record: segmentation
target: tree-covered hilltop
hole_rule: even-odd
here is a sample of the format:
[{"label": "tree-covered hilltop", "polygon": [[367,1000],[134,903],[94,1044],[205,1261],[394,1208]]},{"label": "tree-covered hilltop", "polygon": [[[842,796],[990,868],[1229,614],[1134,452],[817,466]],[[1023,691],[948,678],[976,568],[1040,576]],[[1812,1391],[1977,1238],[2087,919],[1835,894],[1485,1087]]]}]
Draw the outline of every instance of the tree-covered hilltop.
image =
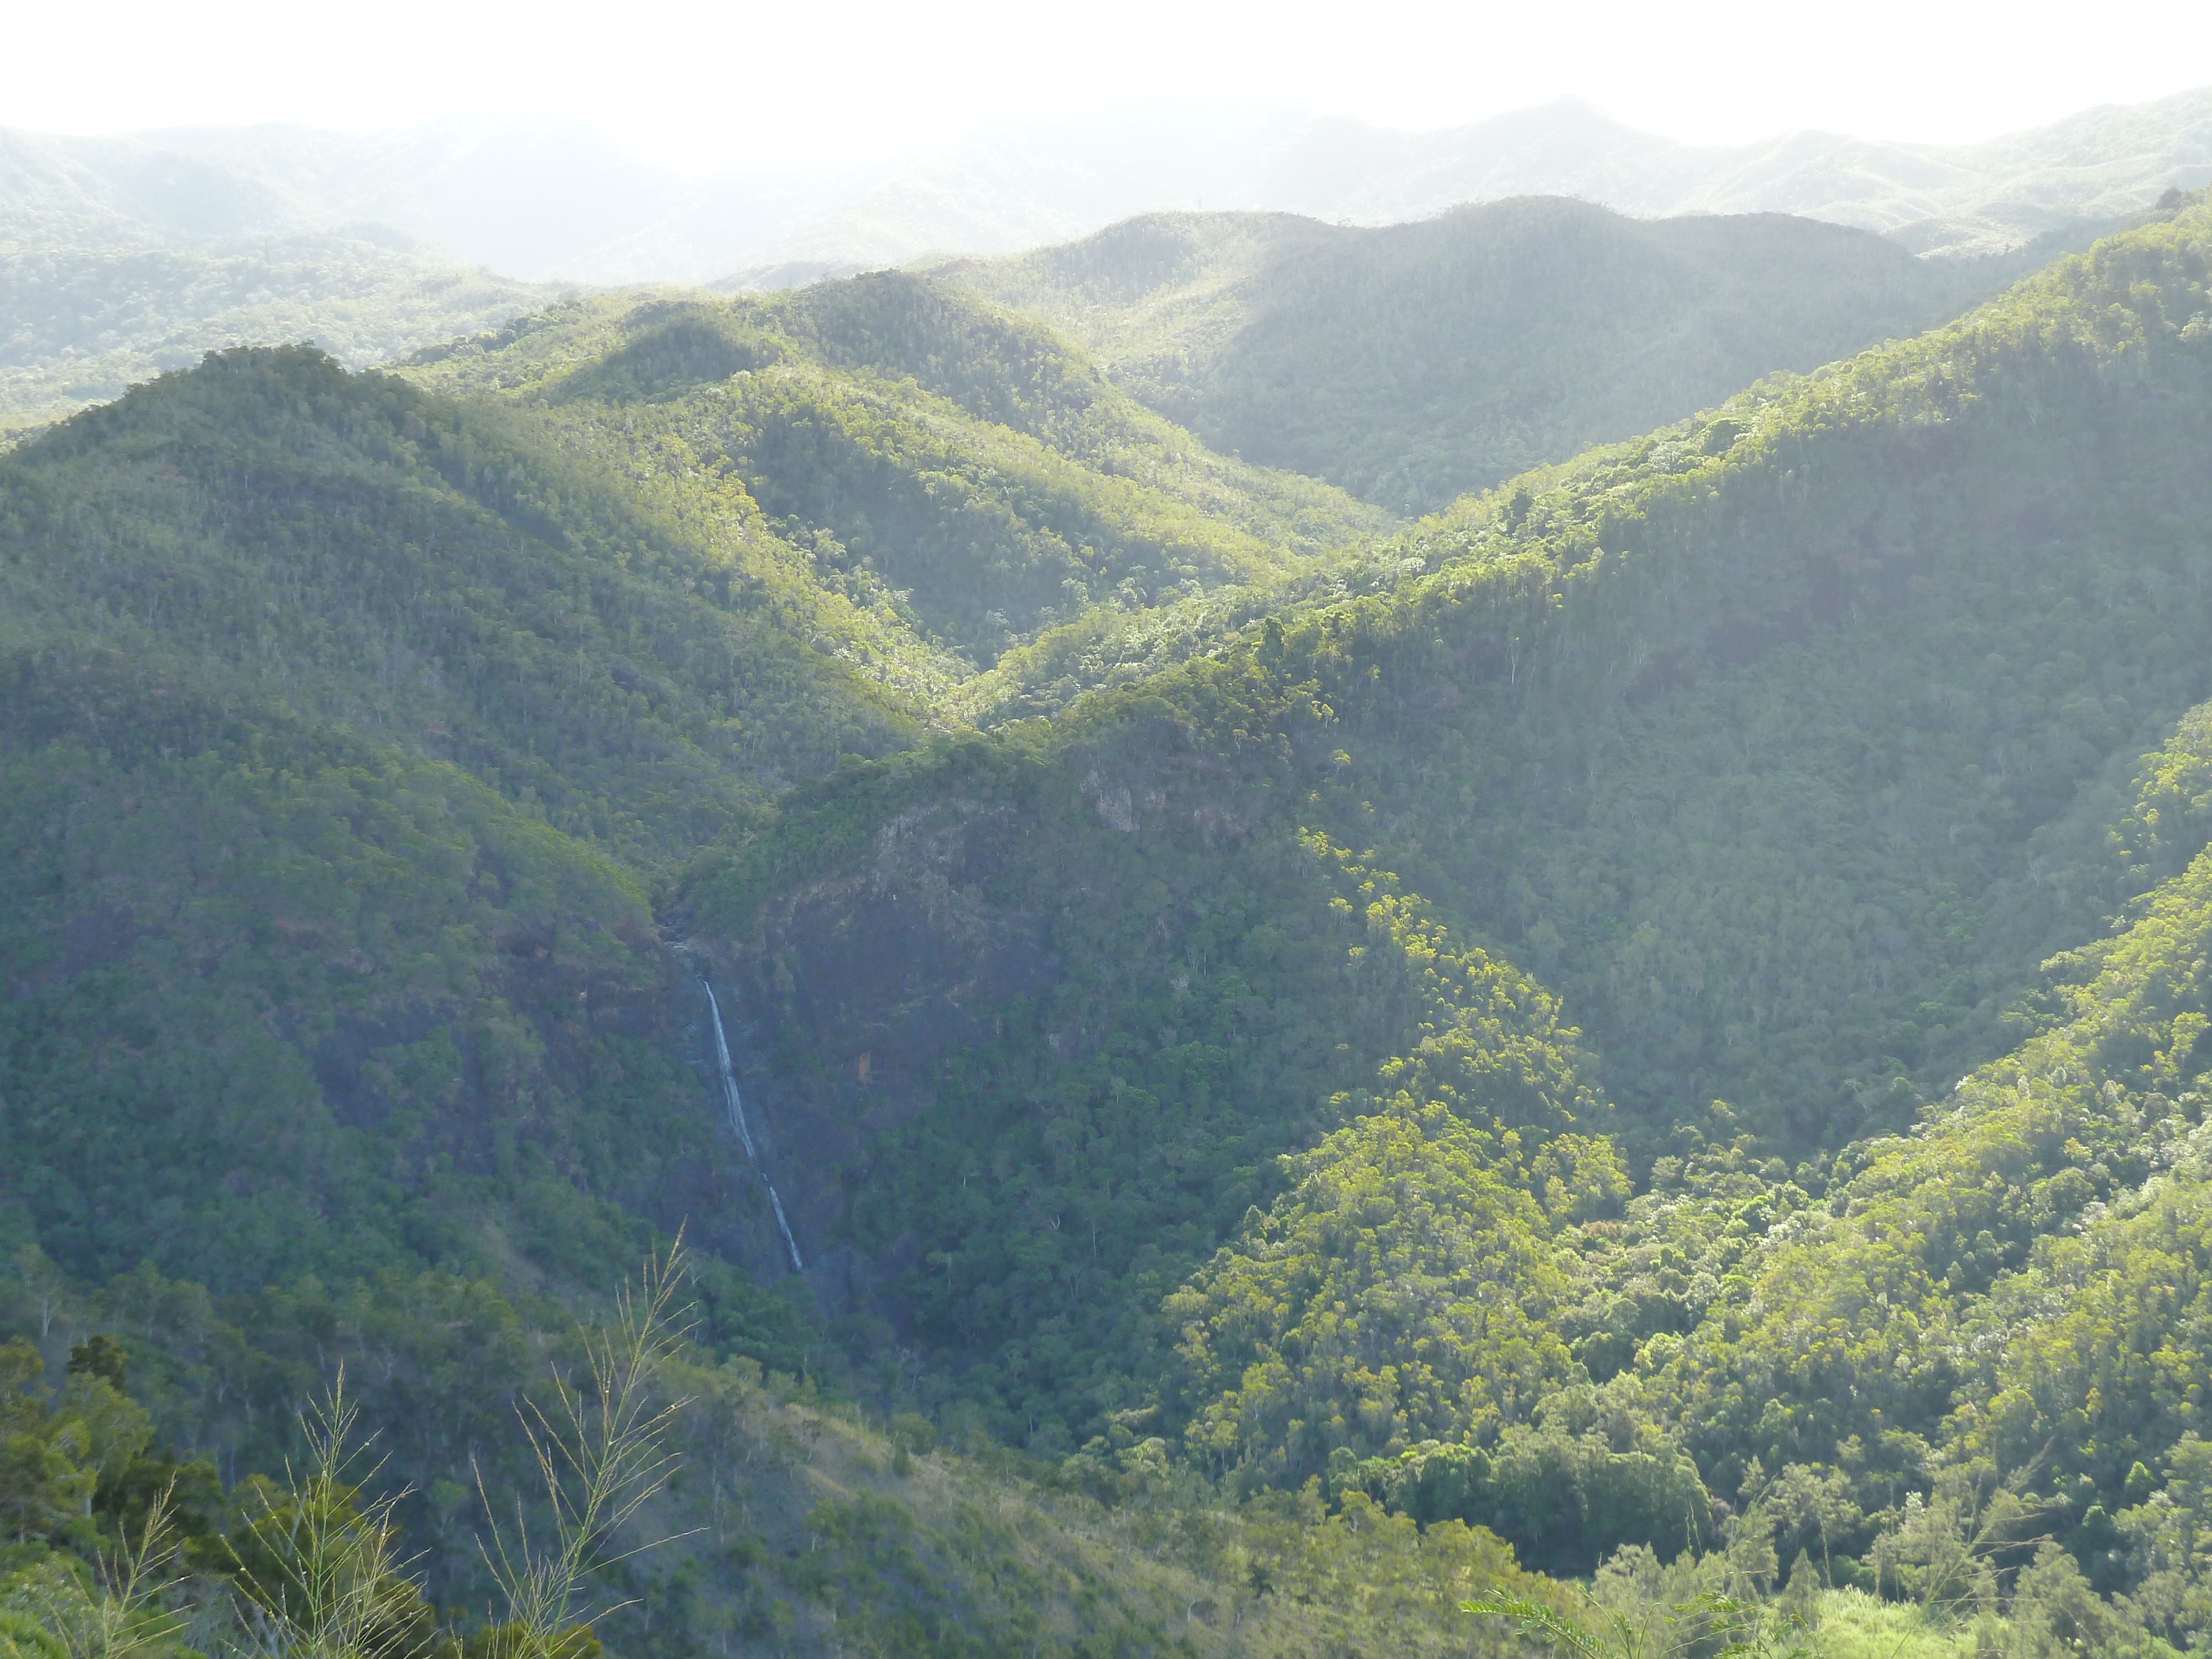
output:
[{"label": "tree-covered hilltop", "polygon": [[943,694],[1010,647],[1094,612],[1139,612],[1193,594],[1282,574],[1328,550],[1387,527],[1386,517],[1323,485],[1227,459],[1134,403],[1060,338],[942,283],[882,272],[771,298],[732,301],[702,295],[605,296],[560,308],[507,333],[421,356],[410,374],[441,390],[481,393],[527,410],[682,515],[703,522],[753,520],[811,556],[815,581],[883,617],[862,658]]},{"label": "tree-covered hilltop", "polygon": [[569,830],[646,859],[693,846],[715,814],[853,753],[902,744],[914,721],[897,697],[811,647],[744,546],[662,513],[546,434],[491,410],[466,409],[389,377],[350,374],[313,349],[237,349],[78,417],[5,460],[6,644],[17,652],[94,644],[184,671],[210,690],[264,702],[455,761]]},{"label": "tree-covered hilltop", "polygon": [[699,1105],[687,1039],[697,1000],[657,939],[650,903],[653,873],[794,777],[911,739],[912,714],[800,637],[732,550],[658,516],[603,474],[511,421],[293,348],[230,352],[69,422],[0,460],[0,764],[6,771],[6,998],[0,1000],[1,1231],[100,1277],[149,1257],[229,1291],[305,1271],[346,1273],[489,1249],[484,1226],[571,1267],[652,1220],[713,1211],[732,1254],[770,1219]]},{"label": "tree-covered hilltop", "polygon": [[1048,321],[1092,350],[1113,381],[1221,450],[1319,477],[1402,514],[1435,510],[1458,495],[1681,416],[1774,371],[1804,370],[1940,322],[2030,267],[2013,261],[1920,260],[1874,233],[1774,214],[1638,221],[1565,198],[1529,198],[1456,209],[1418,222],[1364,229],[1284,214],[1154,214],[1063,246],[942,267],[939,275]]}]

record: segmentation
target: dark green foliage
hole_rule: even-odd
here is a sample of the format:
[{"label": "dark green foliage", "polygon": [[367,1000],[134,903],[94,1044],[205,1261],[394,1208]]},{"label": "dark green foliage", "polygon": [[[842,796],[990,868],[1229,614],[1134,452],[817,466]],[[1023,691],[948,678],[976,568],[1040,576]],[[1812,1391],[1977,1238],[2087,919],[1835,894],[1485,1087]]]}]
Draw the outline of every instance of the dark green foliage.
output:
[{"label": "dark green foliage", "polygon": [[233,354],[73,422],[5,462],[0,574],[11,599],[0,720],[8,996],[0,1005],[1,1216],[76,1271],[105,1276],[149,1255],[221,1287],[252,1288],[297,1272],[478,1260],[492,1213],[554,1273],[592,1278],[635,1248],[637,1216],[672,1228],[693,1213],[729,1247],[769,1219],[717,1146],[683,1033],[690,1007],[653,932],[642,864],[747,812],[762,786],[906,730],[884,701],[779,630],[726,558],[500,421],[290,349]]},{"label": "dark green foliage", "polygon": [[71,1346],[67,1370],[70,1376],[84,1375],[101,1378],[119,1389],[125,1385],[129,1362],[125,1350],[106,1334],[95,1333],[82,1343]]},{"label": "dark green foliage", "polygon": [[1711,1499],[1689,1454],[1653,1435],[1647,1422],[1586,1387],[1565,1390],[1550,1399],[1539,1423],[1514,1426],[1490,1447],[1425,1440],[1394,1457],[1358,1458],[1348,1446],[1333,1453],[1325,1484],[1340,1504],[1347,1492],[1364,1492],[1390,1510],[1429,1525],[1459,1518],[1495,1527],[1523,1561],[1540,1569],[1565,1572],[1582,1571],[1626,1546],[1656,1544],[1664,1552],[1698,1551],[1711,1543]]},{"label": "dark green foliage", "polygon": [[[467,1258],[486,1202],[512,1202],[514,1224],[554,1251],[629,1248],[629,1225],[576,1195],[556,1200],[544,1183],[574,1181],[672,1226],[735,1173],[714,1163],[696,1080],[671,1037],[671,990],[635,880],[448,765],[275,721],[224,717],[184,688],[106,659],[49,659],[15,678],[0,815],[15,855],[7,866],[9,995],[0,1009],[8,1160],[0,1190],[50,1251],[77,1271],[104,1277],[149,1255],[223,1287],[250,1288],[303,1269],[362,1271],[386,1262]],[[173,724],[129,731],[149,747],[173,736],[169,756],[101,743],[100,716],[155,698]],[[672,1183],[663,1158],[698,1172]]]}]

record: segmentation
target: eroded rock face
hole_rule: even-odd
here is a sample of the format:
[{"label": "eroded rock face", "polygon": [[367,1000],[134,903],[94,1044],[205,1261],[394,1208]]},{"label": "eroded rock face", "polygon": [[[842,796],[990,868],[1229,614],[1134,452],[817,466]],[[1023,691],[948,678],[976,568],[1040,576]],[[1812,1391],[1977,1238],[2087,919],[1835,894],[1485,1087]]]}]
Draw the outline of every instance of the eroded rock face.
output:
[{"label": "eroded rock face", "polygon": [[1006,1001],[1045,994],[1060,977],[1047,915],[994,906],[982,896],[1006,858],[1017,831],[1015,809],[953,800],[932,804],[890,821],[878,832],[873,858],[855,874],[799,886],[765,907],[756,939],[738,943],[694,941],[693,954],[714,964],[735,1066],[765,1165],[784,1201],[817,1291],[833,1316],[859,1307],[895,1316],[896,1309],[872,1307],[874,1288],[895,1263],[860,1261],[844,1245],[854,1173],[866,1168],[879,1131],[933,1102],[934,1062],[951,1049],[992,1038]]}]

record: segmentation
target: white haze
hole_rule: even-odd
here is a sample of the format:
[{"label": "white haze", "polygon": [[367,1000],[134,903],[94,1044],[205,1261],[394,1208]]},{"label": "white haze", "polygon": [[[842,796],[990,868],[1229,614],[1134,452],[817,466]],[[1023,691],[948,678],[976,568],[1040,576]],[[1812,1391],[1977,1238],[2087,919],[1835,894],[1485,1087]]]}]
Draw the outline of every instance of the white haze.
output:
[{"label": "white haze", "polygon": [[2212,8],[2149,0],[2109,16],[2033,6],[1717,1],[1687,8],[1607,0],[1583,5],[1215,3],[1161,0],[1045,4],[966,0],[927,8],[900,0],[586,8],[566,0],[527,8],[452,0],[383,0],[376,6],[301,7],[294,0],[114,0],[96,9],[9,2],[0,68],[0,126],[76,134],[278,121],[358,132],[404,126],[459,112],[556,114],[590,121],[635,157],[688,171],[826,167],[925,156],[983,122],[1063,118],[1159,100],[1316,109],[1404,130],[1451,126],[1571,94],[1643,130],[1698,143],[1733,143],[1808,127],[1927,143],[1966,142],[2048,122],[2098,103],[2144,101],[2212,80]]}]

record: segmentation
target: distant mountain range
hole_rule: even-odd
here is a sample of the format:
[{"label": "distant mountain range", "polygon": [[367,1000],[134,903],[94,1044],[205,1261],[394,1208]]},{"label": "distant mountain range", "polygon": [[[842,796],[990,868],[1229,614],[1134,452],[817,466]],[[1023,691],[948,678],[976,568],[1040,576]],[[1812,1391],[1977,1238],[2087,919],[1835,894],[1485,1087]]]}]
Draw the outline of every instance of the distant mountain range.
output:
[{"label": "distant mountain range", "polygon": [[1638,131],[1571,100],[1454,129],[1409,134],[1311,112],[1157,105],[1060,123],[988,126],[934,158],[807,172],[736,171],[696,178],[632,159],[582,121],[453,119],[405,131],[352,137],[288,126],[179,130],[98,139],[0,133],[0,244],[230,242],[380,223],[518,278],[596,283],[719,280],[732,287],[767,287],[934,254],[1003,252],[1074,238],[1148,210],[1271,209],[1371,225],[1426,217],[1457,204],[1532,194],[1573,195],[1641,217],[1698,212],[1783,211],[1875,229],[1918,252],[1991,252],[2078,219],[2110,217],[2148,205],[2166,190],[2212,181],[2212,87],[2142,105],[2089,110],[2049,126],[1966,146],[1911,145],[1808,131],[1734,147],[1697,147]]},{"label": "distant mountain range", "polygon": [[1113,381],[1223,452],[1322,478],[1395,512],[1419,514],[1529,469],[1680,417],[1776,370],[1806,371],[1887,338],[1916,334],[2096,234],[2090,228],[2049,233],[2013,252],[1921,259],[1874,232],[1779,214],[1691,215],[1643,221],[1556,196],[1460,207],[1418,222],[1359,228],[1285,213],[1159,213],[1137,216],[1079,240],[1015,255],[947,261],[930,272],[1039,319],[1088,349]]}]

